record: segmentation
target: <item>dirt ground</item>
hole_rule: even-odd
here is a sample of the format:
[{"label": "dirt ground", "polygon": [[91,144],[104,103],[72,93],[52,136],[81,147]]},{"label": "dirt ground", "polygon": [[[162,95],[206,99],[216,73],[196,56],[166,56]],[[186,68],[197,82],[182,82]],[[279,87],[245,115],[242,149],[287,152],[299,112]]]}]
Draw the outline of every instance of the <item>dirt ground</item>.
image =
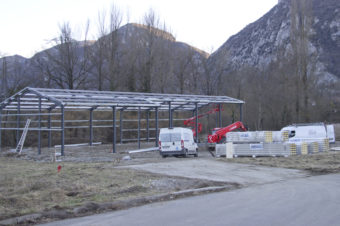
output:
[{"label": "dirt ground", "polygon": [[[28,220],[21,220],[21,224],[44,222],[54,219],[59,219],[84,215],[101,211],[126,208],[147,203],[206,192],[205,190],[198,191],[203,188],[218,188],[223,191],[240,187],[235,183],[229,183],[209,180],[171,176],[139,170],[118,168],[118,166],[159,162],[186,161],[184,158],[172,158],[162,159],[157,151],[131,154],[126,151],[136,149],[136,144],[128,144],[117,146],[117,153],[112,153],[111,145],[104,145],[89,147],[66,147],[64,157],[59,157],[57,162],[52,162],[55,150],[46,148],[42,149],[42,154],[38,156],[36,148],[25,150],[19,155],[8,149],[0,153],[0,225],[4,224],[4,219],[26,215]],[[141,147],[151,147],[153,143],[146,144]],[[32,221],[30,214],[38,214]],[[182,191],[189,191],[185,193],[177,193]],[[58,166],[62,167],[58,173]],[[197,191],[189,192],[196,189]]]},{"label": "dirt ground", "polygon": [[210,158],[193,158],[182,161],[174,161],[167,163],[162,162],[158,163],[147,163],[135,165],[122,166],[118,168],[127,168],[152,172],[153,173],[160,173],[166,175],[173,176],[180,175],[187,178],[210,180],[223,182],[236,183],[242,186],[249,186],[276,182],[290,179],[310,176],[309,172],[301,170],[277,168],[258,166],[259,165],[232,163],[228,161],[227,165],[225,162]]},{"label": "dirt ground", "polygon": [[[296,156],[276,158],[272,157],[255,158],[215,159],[204,146],[199,147],[199,158],[161,158],[158,151],[130,154],[126,151],[138,149],[136,144],[117,145],[117,153],[112,153],[111,145],[102,145],[90,147],[66,147],[64,157],[59,157],[57,162],[52,161],[56,149],[42,148],[42,154],[38,155],[36,149],[26,149],[20,156],[7,149],[0,152],[0,224],[18,222],[24,224],[34,223],[85,215],[105,211],[127,208],[152,202],[172,199],[189,195],[199,194],[201,190],[206,192],[236,189],[248,184],[235,179],[242,176],[236,168],[243,168],[244,180],[254,180],[255,185],[258,178],[253,179],[247,175],[256,171],[267,172],[261,177],[266,180],[270,171],[276,172],[275,176],[280,176],[283,171],[288,175],[293,172],[254,166],[256,165],[303,170],[307,174],[340,173],[340,151],[335,151],[303,156]],[[222,168],[227,166],[232,168],[235,173],[233,180],[213,178],[216,173],[206,170],[204,175],[202,170],[199,176],[176,173],[170,175],[165,173],[167,167],[172,165],[179,171],[183,167],[209,169],[216,167],[221,167],[221,173],[228,169]],[[140,166],[152,168],[156,165],[164,170],[151,171],[146,168],[137,168]],[[154,147],[154,143],[143,143],[142,148]],[[299,177],[304,173],[294,171]],[[3,221],[13,216],[12,221]],[[24,215],[29,217],[17,218]],[[56,169],[61,166],[60,172]],[[340,146],[339,142],[334,146]]]}]

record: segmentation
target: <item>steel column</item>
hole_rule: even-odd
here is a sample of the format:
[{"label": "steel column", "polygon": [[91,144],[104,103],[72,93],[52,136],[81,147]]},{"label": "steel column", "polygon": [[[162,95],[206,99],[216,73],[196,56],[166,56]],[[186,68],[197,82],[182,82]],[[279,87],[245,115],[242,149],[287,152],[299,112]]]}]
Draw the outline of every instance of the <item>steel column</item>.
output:
[{"label": "steel column", "polygon": [[218,113],[217,111],[215,114],[215,127],[217,128],[219,126]]},{"label": "steel column", "polygon": [[2,143],[2,109],[0,109],[0,151],[1,153]]},{"label": "steel column", "polygon": [[198,105],[199,104],[195,103],[195,117],[196,117],[195,121],[195,125],[196,139],[197,144],[198,142]]},{"label": "steel column", "polygon": [[65,130],[64,132],[65,128],[64,122],[65,116],[64,118],[65,114],[64,116],[65,110],[64,112],[64,107],[65,106],[61,105],[61,155],[64,156],[64,150],[65,140],[64,138],[65,134]]},{"label": "steel column", "polygon": [[171,105],[171,101],[169,101],[169,128],[172,128],[172,114]]},{"label": "steel column", "polygon": [[141,125],[140,124],[141,114],[140,110],[141,112],[141,107],[138,107],[138,148],[139,150],[141,146],[140,143],[140,129]]},{"label": "steel column", "polygon": [[114,106],[112,107],[113,119],[113,123],[112,127],[113,131],[113,136],[112,138],[113,142],[112,142],[113,144],[112,153],[116,153],[116,107]]},{"label": "steel column", "polygon": [[51,109],[49,109],[48,112],[49,113],[48,118],[48,130],[49,128],[48,135],[48,148],[51,148],[51,136],[52,138],[51,133],[51,129],[50,131],[51,127],[51,114],[50,116],[51,112]]},{"label": "steel column", "polygon": [[146,117],[147,123],[146,127],[147,125],[147,138],[146,139],[148,143],[149,141],[149,110],[146,111]]},{"label": "steel column", "polygon": [[240,104],[240,120],[242,123],[243,117],[243,104]]},{"label": "steel column", "polygon": [[218,111],[219,115],[219,128],[222,128],[222,120],[221,111],[222,107],[220,103],[218,106],[219,106],[219,113]]},{"label": "steel column", "polygon": [[41,97],[39,97],[38,107],[39,111],[38,120],[38,128],[39,126],[38,135],[38,155],[42,154],[41,153]]},{"label": "steel column", "polygon": [[159,140],[158,133],[158,125],[159,127],[158,122],[158,107],[155,107],[155,139],[156,137],[155,142],[155,146],[158,147],[158,140],[159,142],[158,138]]},{"label": "steel column", "polygon": [[120,112],[120,125],[119,129],[120,135],[120,144],[124,143],[123,142],[123,130],[122,132],[123,124],[123,109],[121,109]]},{"label": "steel column", "polygon": [[90,122],[89,127],[89,143],[91,147],[93,144],[93,110],[95,109],[90,109],[90,117],[89,124]]},{"label": "steel column", "polygon": [[20,138],[19,136],[20,136],[19,132],[20,124],[20,97],[18,97],[17,102],[18,103],[17,106],[17,115],[18,113],[17,118],[17,129],[16,134],[17,146],[18,146]]}]

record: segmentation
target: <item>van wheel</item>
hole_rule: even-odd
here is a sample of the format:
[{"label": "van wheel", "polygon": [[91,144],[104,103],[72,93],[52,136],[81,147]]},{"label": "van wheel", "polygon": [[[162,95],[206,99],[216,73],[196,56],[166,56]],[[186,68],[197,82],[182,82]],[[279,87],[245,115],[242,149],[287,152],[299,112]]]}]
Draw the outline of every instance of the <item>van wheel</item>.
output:
[{"label": "van wheel", "polygon": [[193,157],[198,157],[198,153],[197,153],[193,155],[195,156]]},{"label": "van wheel", "polygon": [[164,155],[160,155],[163,157],[161,158],[166,158],[168,156]]}]

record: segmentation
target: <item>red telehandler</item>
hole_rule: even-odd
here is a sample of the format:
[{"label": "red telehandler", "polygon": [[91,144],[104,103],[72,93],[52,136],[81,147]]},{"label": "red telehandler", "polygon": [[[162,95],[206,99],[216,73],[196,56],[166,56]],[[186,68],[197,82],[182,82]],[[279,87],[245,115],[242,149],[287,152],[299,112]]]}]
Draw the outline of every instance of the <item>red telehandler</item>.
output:
[{"label": "red telehandler", "polygon": [[222,139],[224,139],[225,138],[227,133],[237,129],[241,129],[243,131],[247,131],[247,129],[243,124],[242,122],[238,121],[226,127],[217,129],[218,130],[213,130],[215,131],[212,135],[208,135],[208,142],[211,143],[220,143]]},{"label": "red telehandler", "polygon": [[[196,129],[195,124],[196,116],[194,116],[184,121],[184,125],[187,126],[192,127],[193,135],[195,138],[196,136]],[[220,109],[218,105],[217,107],[203,114],[197,116],[198,119],[203,117],[204,116],[211,114],[216,112],[223,111],[223,109]],[[202,124],[200,123],[198,123],[198,132],[199,134],[202,130]]]}]

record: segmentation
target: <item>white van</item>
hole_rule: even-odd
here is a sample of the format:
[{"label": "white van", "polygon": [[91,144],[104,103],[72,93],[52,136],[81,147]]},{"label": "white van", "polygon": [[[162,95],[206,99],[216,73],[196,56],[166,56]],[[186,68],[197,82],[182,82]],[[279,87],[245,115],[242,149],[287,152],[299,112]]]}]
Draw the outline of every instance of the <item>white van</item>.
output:
[{"label": "white van", "polygon": [[294,142],[298,142],[307,139],[323,139],[328,138],[331,143],[335,142],[334,127],[333,125],[327,125],[327,126],[323,123],[312,123],[308,124],[297,124],[288,126],[281,129],[281,131],[288,131],[289,137],[288,141]]},{"label": "white van", "polygon": [[174,127],[176,128],[162,128],[160,129],[159,138],[159,145],[160,153],[162,157],[171,156],[183,156],[187,157],[189,155],[194,155],[196,158],[198,155],[198,147],[194,140],[193,135],[193,133],[191,129],[179,127]]}]

